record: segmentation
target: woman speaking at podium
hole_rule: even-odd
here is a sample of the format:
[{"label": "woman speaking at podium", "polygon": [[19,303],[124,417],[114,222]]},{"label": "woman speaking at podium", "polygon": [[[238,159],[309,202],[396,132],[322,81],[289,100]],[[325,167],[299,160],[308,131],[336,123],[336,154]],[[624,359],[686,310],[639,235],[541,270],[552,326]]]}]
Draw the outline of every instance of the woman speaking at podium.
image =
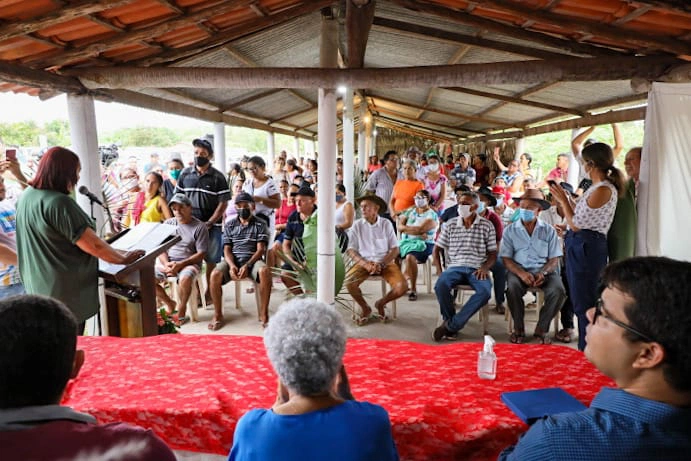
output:
[{"label": "woman speaking at podium", "polygon": [[97,236],[94,222],[79,206],[73,197],[81,169],[79,159],[75,153],[62,147],[53,147],[48,150],[40,160],[36,175],[17,203],[17,249],[20,274],[28,294],[35,294],[53,297],[65,303],[80,323],[79,332],[83,334],[85,321],[97,313],[99,308],[98,289],[98,259],[117,264],[130,264],[145,254],[141,251],[121,252],[112,248],[109,244]]}]

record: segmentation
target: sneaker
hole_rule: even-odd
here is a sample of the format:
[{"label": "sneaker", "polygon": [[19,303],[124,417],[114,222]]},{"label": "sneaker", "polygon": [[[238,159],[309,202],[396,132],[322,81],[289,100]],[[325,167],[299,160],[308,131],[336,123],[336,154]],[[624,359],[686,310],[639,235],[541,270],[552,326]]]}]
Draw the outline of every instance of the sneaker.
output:
[{"label": "sneaker", "polygon": [[453,334],[446,328],[446,324],[444,321],[444,323],[435,329],[432,336],[434,341],[437,342],[441,342],[443,338],[447,336]]}]

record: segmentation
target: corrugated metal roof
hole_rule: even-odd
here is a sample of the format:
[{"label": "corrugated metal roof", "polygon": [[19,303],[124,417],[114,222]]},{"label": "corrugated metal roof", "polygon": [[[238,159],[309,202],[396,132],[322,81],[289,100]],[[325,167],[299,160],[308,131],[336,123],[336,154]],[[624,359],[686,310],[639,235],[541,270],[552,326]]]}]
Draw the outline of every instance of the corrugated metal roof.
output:
[{"label": "corrugated metal roof", "polygon": [[[78,67],[124,65],[233,68],[240,67],[319,67],[319,38],[321,31],[321,8],[330,5],[342,32],[345,28],[344,3],[318,0],[244,0],[230,3],[216,0],[113,0],[109,2],[56,2],[52,0],[0,1],[0,64],[5,64],[0,91],[53,94],[51,75]],[[378,0],[374,19],[390,21],[371,28],[365,56],[365,67],[410,67],[448,64],[495,63],[525,59],[536,54],[548,60],[552,54],[538,54],[546,50],[558,56],[623,55],[675,55],[691,61],[691,5],[686,2],[633,2],[629,0],[576,0],[485,3],[468,0]],[[388,110],[387,119],[436,127],[447,131],[458,124],[475,131],[497,130],[539,119],[559,119],[570,113],[623,101],[638,101],[627,80],[592,82],[532,82],[524,84],[465,85],[467,89],[485,95],[469,94],[439,89],[432,92],[424,87],[401,89],[364,88],[364,92],[376,95],[374,109]],[[315,133],[317,90],[254,90],[185,88],[135,90],[131,91],[215,112],[239,115],[235,122],[263,120],[268,121],[289,117],[266,128],[281,126],[289,130],[309,124]],[[69,91],[84,91],[78,79],[64,78]],[[346,37],[341,36],[341,52],[346,60]],[[505,98],[524,98],[520,105]],[[546,103],[554,108],[535,107]],[[109,94],[117,100],[118,91]]]}]

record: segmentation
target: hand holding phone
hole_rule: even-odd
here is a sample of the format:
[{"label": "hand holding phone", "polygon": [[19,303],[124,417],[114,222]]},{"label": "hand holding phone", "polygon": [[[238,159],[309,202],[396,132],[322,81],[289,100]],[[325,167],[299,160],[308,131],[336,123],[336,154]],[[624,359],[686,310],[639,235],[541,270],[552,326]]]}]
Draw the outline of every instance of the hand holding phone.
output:
[{"label": "hand holding phone", "polygon": [[6,160],[11,161],[17,161],[17,153],[16,149],[6,149],[5,154]]},{"label": "hand holding phone", "polygon": [[549,186],[554,186],[556,187],[558,185],[556,181],[551,179],[546,181]]}]

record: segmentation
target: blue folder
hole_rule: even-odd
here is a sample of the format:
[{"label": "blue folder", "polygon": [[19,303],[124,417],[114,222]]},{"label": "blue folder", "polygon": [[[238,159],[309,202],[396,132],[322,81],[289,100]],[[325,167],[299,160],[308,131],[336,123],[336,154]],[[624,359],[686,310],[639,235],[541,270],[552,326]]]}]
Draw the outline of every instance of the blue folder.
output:
[{"label": "blue folder", "polygon": [[501,400],[522,420],[527,424],[531,424],[537,420],[545,416],[561,413],[584,411],[587,407],[580,402],[561,388],[546,388],[542,389],[512,392],[506,392],[501,394]]}]

